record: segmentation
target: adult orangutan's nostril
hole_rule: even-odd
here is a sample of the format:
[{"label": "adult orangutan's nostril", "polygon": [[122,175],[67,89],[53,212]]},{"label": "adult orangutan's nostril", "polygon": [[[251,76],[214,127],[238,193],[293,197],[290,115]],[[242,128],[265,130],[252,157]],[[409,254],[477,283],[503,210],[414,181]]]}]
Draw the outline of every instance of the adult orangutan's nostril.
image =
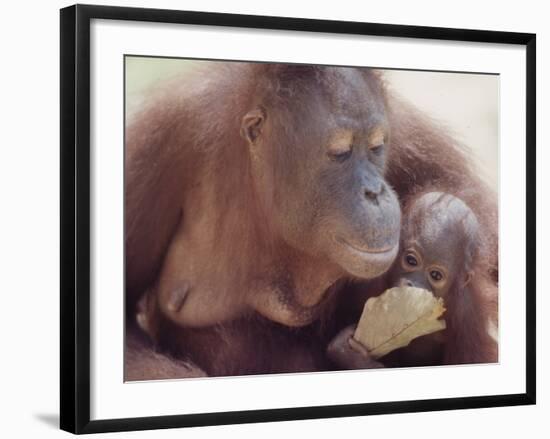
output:
[{"label": "adult orangutan's nostril", "polygon": [[379,184],[376,188],[368,187],[364,189],[364,195],[366,199],[376,204],[378,204],[378,198],[382,191],[382,186]]},{"label": "adult orangutan's nostril", "polygon": [[366,181],[364,184],[364,190],[363,188],[365,198],[371,201],[377,202],[379,197],[385,192],[385,186],[378,178],[377,181]]},{"label": "adult orangutan's nostril", "polygon": [[368,190],[370,189],[365,189],[365,194],[366,198],[368,198],[372,200],[374,200],[378,197],[378,193],[374,191]]}]

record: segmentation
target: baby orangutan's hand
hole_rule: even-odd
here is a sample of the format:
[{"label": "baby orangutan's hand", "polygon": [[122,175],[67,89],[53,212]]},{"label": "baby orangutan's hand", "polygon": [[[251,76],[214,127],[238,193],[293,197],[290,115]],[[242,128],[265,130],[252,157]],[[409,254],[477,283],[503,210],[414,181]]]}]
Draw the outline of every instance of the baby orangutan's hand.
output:
[{"label": "baby orangutan's hand", "polygon": [[373,359],[369,354],[366,348],[353,338],[356,329],[356,325],[350,325],[339,332],[335,338],[330,342],[327,348],[327,354],[331,361],[332,361],[342,368],[347,369],[359,369],[382,368],[383,364]]}]

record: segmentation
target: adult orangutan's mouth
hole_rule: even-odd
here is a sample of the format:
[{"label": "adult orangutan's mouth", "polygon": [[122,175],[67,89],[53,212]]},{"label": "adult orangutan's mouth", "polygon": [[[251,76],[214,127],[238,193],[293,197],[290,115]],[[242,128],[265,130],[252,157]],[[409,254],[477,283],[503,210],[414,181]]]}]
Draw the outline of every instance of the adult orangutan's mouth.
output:
[{"label": "adult orangutan's mouth", "polygon": [[398,244],[393,245],[379,248],[363,248],[352,244],[340,237],[336,237],[335,240],[341,244],[347,247],[356,252],[367,255],[373,254],[374,255],[382,255],[390,253],[395,251],[395,249]]}]

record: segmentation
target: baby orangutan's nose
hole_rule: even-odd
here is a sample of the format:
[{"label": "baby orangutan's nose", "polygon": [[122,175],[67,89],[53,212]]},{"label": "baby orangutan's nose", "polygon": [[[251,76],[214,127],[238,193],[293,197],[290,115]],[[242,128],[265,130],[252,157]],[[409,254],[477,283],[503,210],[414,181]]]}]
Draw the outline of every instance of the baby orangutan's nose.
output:
[{"label": "baby orangutan's nose", "polygon": [[418,271],[419,272],[411,272],[404,275],[396,282],[398,287],[406,288],[410,287],[424,289],[432,292],[432,288],[428,282],[424,277],[422,272]]}]

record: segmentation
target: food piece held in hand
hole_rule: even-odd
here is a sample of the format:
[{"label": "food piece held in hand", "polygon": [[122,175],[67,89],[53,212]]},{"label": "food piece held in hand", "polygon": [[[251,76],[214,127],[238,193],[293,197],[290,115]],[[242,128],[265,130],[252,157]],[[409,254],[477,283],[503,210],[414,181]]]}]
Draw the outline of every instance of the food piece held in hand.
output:
[{"label": "food piece held in hand", "polygon": [[370,356],[374,358],[379,358],[399,348],[405,347],[414,339],[446,328],[446,322],[438,318],[445,312],[443,298],[436,298],[429,290],[411,287],[397,287],[387,290],[379,296],[371,298],[367,301],[353,337],[353,339],[367,349]]}]

